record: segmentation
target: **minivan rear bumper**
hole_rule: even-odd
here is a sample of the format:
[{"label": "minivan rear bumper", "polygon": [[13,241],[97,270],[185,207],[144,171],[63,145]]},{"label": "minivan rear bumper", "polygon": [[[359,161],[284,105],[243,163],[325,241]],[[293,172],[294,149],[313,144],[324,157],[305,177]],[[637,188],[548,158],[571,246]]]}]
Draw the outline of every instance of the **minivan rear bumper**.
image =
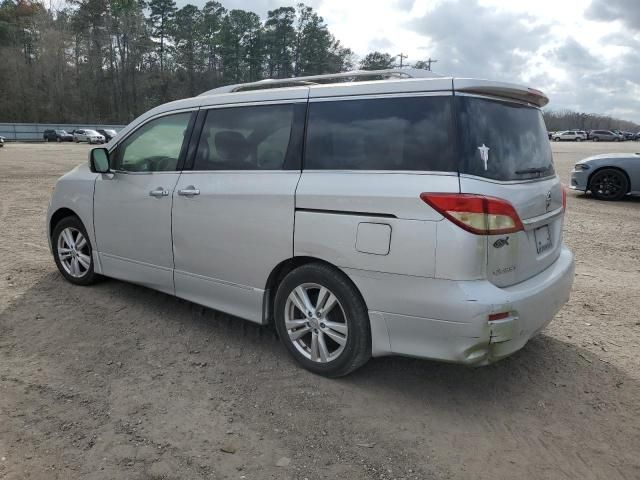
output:
[{"label": "minivan rear bumper", "polygon": [[[519,350],[551,321],[559,309],[568,301],[574,277],[574,262],[572,254],[564,245],[557,260],[546,269],[530,279],[506,288],[500,288],[485,280],[467,281],[456,281],[350,270],[346,271],[362,293],[369,309],[372,335],[372,352],[374,356],[397,354],[474,365],[485,365],[505,357]],[[489,323],[489,314],[508,312],[508,317]]]}]

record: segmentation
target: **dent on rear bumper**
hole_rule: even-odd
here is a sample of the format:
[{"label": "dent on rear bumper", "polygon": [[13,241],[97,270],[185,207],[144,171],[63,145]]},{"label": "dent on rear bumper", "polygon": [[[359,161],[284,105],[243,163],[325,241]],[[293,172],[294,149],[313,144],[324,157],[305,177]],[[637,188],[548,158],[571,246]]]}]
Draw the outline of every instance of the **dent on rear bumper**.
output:
[{"label": "dent on rear bumper", "polygon": [[[362,292],[369,309],[372,335],[372,352],[374,356],[403,355],[474,365],[484,365],[510,355],[523,347],[529,339],[545,327],[569,298],[574,274],[574,265],[572,253],[563,246],[559,258],[545,270],[532,278],[511,287],[499,288],[487,281],[453,281],[356,271],[347,272]],[[488,314],[509,311],[510,317],[499,321],[488,323]]]}]

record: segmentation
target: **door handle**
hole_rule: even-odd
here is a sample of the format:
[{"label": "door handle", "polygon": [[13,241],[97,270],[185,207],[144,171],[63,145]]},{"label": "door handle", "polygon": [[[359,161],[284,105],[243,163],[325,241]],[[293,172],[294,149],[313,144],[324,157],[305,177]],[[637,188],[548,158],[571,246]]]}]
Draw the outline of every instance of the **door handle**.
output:
[{"label": "door handle", "polygon": [[168,190],[166,190],[162,187],[159,187],[149,192],[149,195],[155,197],[159,197],[168,196],[169,194]]},{"label": "door handle", "polygon": [[200,194],[200,190],[191,185],[184,189],[182,189],[178,190],[178,195],[190,197],[193,196],[198,195]]}]

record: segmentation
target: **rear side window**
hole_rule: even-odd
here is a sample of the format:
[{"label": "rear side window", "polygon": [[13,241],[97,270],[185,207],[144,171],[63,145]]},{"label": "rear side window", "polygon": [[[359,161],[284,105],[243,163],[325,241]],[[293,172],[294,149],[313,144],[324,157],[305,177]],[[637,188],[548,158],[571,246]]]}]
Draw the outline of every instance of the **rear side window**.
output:
[{"label": "rear side window", "polygon": [[433,97],[403,97],[315,102],[310,103],[306,139],[304,168],[326,170],[395,170],[456,172],[457,168],[450,137],[451,127],[451,96]]},{"label": "rear side window", "polygon": [[554,174],[554,169],[551,149],[545,124],[540,110],[532,107],[510,102],[463,96],[456,96],[461,163],[459,172],[501,181],[524,180],[549,176]]},{"label": "rear side window", "polygon": [[194,170],[278,170],[283,168],[287,157],[296,105],[291,104],[271,105],[226,108],[209,110],[201,133],[194,163]]}]

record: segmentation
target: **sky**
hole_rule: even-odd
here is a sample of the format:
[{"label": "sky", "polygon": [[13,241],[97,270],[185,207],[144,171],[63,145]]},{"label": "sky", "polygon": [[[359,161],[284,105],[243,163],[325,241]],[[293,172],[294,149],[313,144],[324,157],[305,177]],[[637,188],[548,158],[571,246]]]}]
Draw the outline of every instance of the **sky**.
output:
[{"label": "sky", "polygon": [[[550,98],[549,108],[556,110],[569,109],[586,112],[606,114],[640,123],[640,0],[306,0],[306,4],[314,8],[324,19],[332,33],[344,44],[361,57],[370,51],[377,50],[395,55],[404,52],[409,63],[430,58],[439,60],[431,68],[437,73],[449,76],[473,77],[522,83],[543,90]],[[257,12],[264,20],[268,10],[287,5],[295,5],[300,0],[220,0],[227,9],[240,8]],[[205,0],[190,0],[197,5],[204,4]],[[183,4],[189,0],[178,0]]]}]

